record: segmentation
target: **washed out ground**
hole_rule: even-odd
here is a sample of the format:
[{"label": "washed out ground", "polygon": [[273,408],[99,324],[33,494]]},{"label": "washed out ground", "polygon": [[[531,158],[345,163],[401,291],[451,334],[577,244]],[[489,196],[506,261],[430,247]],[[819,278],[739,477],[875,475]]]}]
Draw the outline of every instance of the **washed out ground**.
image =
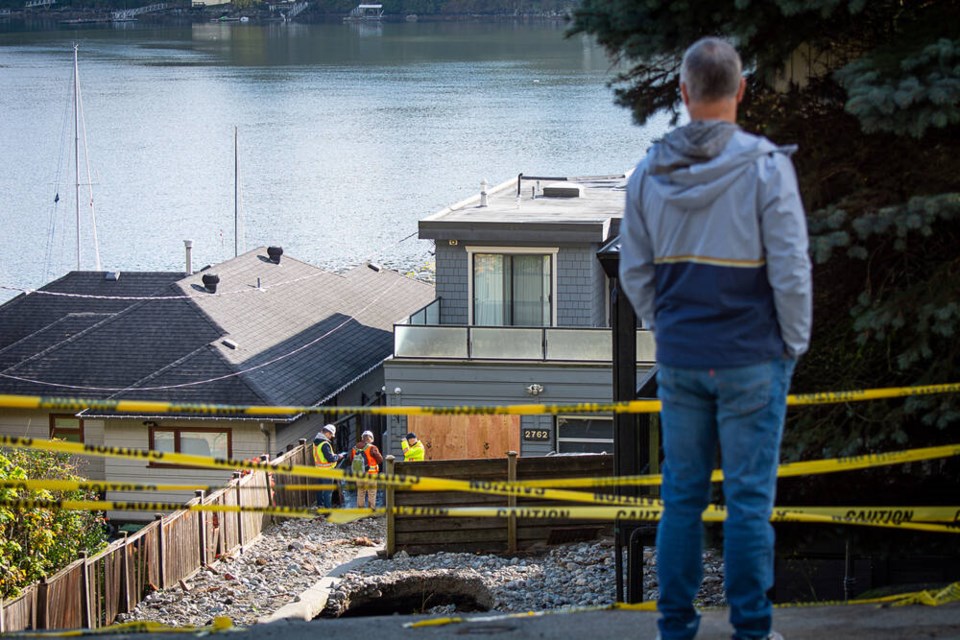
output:
[{"label": "washed out ground", "polygon": [[[414,556],[401,552],[390,559],[375,558],[350,569],[329,585],[322,617],[335,617],[346,614],[425,613],[439,614],[460,611],[514,612],[612,604],[615,594],[614,550],[611,539],[555,546],[513,556],[461,553],[442,553]],[[249,625],[269,618],[284,606],[314,595],[306,592],[334,569],[384,546],[385,519],[372,517],[346,524],[331,524],[322,518],[287,520],[270,527],[244,551],[227,556],[178,585],[149,595],[133,612],[118,621],[149,620],[176,626],[205,625],[215,616],[227,616],[239,625]],[[706,577],[700,596],[703,605],[723,605],[722,564],[718,555],[708,551],[704,556]],[[645,599],[656,598],[655,566],[652,548],[645,550]]]},{"label": "washed out ground", "polygon": [[[504,638],[549,638],[582,640],[602,634],[609,637],[655,638],[657,613],[648,611],[577,610],[578,606],[610,604],[614,593],[613,549],[609,540],[565,545],[515,557],[469,554],[438,554],[410,557],[400,552],[392,560],[377,559],[373,553],[384,541],[384,519],[372,518],[339,526],[318,519],[288,520],[268,529],[260,539],[240,553],[226,558],[177,587],[153,594],[127,619],[152,620],[174,625],[208,625],[215,616],[229,616],[236,626],[229,635],[235,640],[314,640],[318,634],[358,640],[369,638],[372,628],[394,640],[448,638],[474,634]],[[960,640],[960,602],[937,607],[911,606],[818,606],[777,609],[774,626],[789,640],[938,638]],[[705,606],[722,605],[722,564],[714,553],[705,554],[705,583],[699,597]],[[698,640],[730,638],[727,609],[715,606],[704,611]],[[645,549],[645,600],[657,597],[652,549]],[[410,626],[426,620],[430,626]]]}]

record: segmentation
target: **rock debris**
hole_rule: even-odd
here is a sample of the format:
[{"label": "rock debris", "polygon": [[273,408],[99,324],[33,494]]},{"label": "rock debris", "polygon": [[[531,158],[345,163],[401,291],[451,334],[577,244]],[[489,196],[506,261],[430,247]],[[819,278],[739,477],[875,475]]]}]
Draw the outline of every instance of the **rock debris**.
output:
[{"label": "rock debris", "polygon": [[[374,559],[345,574],[330,594],[323,616],[335,617],[377,604],[383,605],[370,613],[422,613],[439,614],[483,610],[510,612],[607,605],[615,600],[615,566],[613,540],[606,539],[558,546],[512,556],[464,553],[439,553],[412,557],[401,551],[391,559]],[[384,518],[370,518],[338,526],[320,518],[309,520],[286,520],[266,530],[259,539],[240,552],[224,558],[179,585],[150,594],[131,614],[121,615],[118,621],[149,620],[177,626],[208,624],[214,616],[229,616],[237,625],[246,626],[292,602],[334,568],[353,559],[364,546],[385,544]],[[698,597],[702,606],[724,605],[722,558],[717,552],[704,552],[704,581]],[[654,549],[644,548],[644,600],[657,599],[657,590]]]}]

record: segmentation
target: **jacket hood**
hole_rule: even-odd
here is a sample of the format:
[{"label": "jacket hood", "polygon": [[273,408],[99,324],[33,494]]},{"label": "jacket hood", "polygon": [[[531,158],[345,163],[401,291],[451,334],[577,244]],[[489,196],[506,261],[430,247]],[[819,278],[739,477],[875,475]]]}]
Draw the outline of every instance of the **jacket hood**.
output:
[{"label": "jacket hood", "polygon": [[689,124],[672,131],[651,149],[646,159],[647,173],[652,179],[652,183],[666,201],[682,209],[699,209],[707,205],[726,189],[761,156],[777,151],[792,153],[793,148],[776,146],[765,138],[743,133],[737,125],[724,121],[694,121]]}]

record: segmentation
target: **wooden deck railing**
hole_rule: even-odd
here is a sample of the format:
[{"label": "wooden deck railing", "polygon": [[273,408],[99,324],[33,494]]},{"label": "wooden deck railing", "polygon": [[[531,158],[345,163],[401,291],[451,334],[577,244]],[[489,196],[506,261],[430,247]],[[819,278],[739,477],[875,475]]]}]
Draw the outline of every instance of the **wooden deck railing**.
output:
[{"label": "wooden deck railing", "polygon": [[[110,626],[119,614],[130,612],[152,591],[173,586],[195,574],[218,557],[236,550],[253,541],[271,521],[271,516],[251,512],[239,513],[214,513],[183,510],[166,515],[158,514],[155,520],[137,532],[113,543],[95,556],[81,558],[54,574],[26,588],[18,598],[0,603],[0,633],[25,630],[92,629]],[[253,506],[281,505],[301,507],[313,505],[313,494],[305,491],[275,491],[266,472],[236,473],[225,487],[206,496],[201,492],[186,504],[219,504]],[[289,462],[299,465],[312,465],[312,445],[301,440],[301,444],[272,461],[278,464]],[[309,479],[281,476],[273,480],[279,483],[307,483]]]}]

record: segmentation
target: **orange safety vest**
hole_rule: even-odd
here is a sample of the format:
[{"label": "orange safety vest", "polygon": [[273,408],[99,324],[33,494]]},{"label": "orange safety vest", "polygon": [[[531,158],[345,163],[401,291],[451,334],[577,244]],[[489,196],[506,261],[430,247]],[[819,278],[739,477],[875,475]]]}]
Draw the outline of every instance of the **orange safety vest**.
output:
[{"label": "orange safety vest", "polygon": [[359,452],[363,454],[366,458],[368,467],[367,472],[369,474],[379,474],[379,466],[376,460],[372,455],[371,448],[369,444],[360,449],[354,448],[354,456]]},{"label": "orange safety vest", "polygon": [[331,453],[333,453],[332,444],[328,439],[319,445],[315,445],[313,453],[314,457],[315,465],[320,468],[332,468],[336,466],[337,460],[329,462],[324,458],[321,452],[321,448],[326,444],[330,445],[331,449]]}]

